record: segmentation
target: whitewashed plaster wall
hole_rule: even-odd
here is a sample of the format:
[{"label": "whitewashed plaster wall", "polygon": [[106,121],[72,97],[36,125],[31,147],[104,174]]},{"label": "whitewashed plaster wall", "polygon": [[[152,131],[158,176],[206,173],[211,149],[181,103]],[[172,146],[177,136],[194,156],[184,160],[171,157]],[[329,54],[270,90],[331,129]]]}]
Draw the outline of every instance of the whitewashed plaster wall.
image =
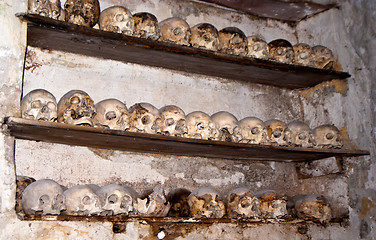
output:
[{"label": "whitewashed plaster wall", "polygon": [[[372,58],[364,59],[357,44],[370,36],[366,34],[368,30],[364,27],[364,38],[359,38],[355,29],[355,19],[372,15],[372,8],[365,13],[366,6],[354,1],[341,2],[341,8],[328,11],[306,20],[295,28],[279,21],[260,19],[190,1],[159,0],[155,1],[113,0],[101,1],[101,9],[118,4],[127,6],[133,13],[145,11],[155,14],[159,20],[174,16],[184,17],[191,26],[201,22],[213,23],[218,29],[230,26],[240,27],[247,35],[262,34],[268,42],[279,37],[294,42],[304,42],[312,45],[321,44],[332,49],[339,58],[344,69],[352,75],[347,84],[332,82],[304,91],[292,91],[210,77],[130,64],[55,51],[49,51],[28,47],[26,58],[24,77],[22,70],[25,51],[25,24],[20,22],[13,14],[25,11],[26,1],[0,1],[0,18],[2,23],[0,48],[1,66],[0,117],[19,116],[19,103],[21,96],[36,88],[46,88],[58,98],[71,89],[80,89],[88,92],[95,102],[112,97],[126,102],[128,107],[138,102],[150,102],[158,108],[168,104],[175,104],[188,113],[197,109],[211,114],[221,110],[229,111],[240,119],[247,116],[257,116],[264,120],[278,118],[287,122],[295,119],[304,120],[312,127],[325,123],[332,123],[341,128],[345,128],[354,144],[360,148],[370,150],[374,156],[374,137],[372,130],[375,125],[371,105],[372,77],[376,74],[371,68]],[[15,174],[29,176],[36,179],[51,178],[68,187],[78,184],[91,183],[102,185],[110,183],[121,183],[131,185],[138,191],[161,183],[167,191],[180,187],[191,189],[202,186],[212,186],[224,192],[238,186],[248,186],[255,190],[270,188],[291,194],[308,193],[318,193],[327,196],[338,217],[350,213],[349,226],[334,224],[327,227],[313,225],[306,226],[287,224],[252,225],[218,224],[190,227],[189,231],[173,237],[177,239],[281,239],[371,239],[375,235],[375,178],[375,164],[371,157],[356,158],[345,161],[345,173],[303,180],[297,178],[294,165],[290,163],[261,163],[215,159],[138,154],[132,153],[17,140],[15,147],[12,138],[1,132],[0,149],[1,239],[156,239],[155,235],[160,230],[137,222],[127,224],[125,233],[112,234],[112,224],[92,222],[30,222],[18,220],[14,212]],[[376,21],[372,17],[366,21]],[[367,50],[362,53],[371,55]]]}]

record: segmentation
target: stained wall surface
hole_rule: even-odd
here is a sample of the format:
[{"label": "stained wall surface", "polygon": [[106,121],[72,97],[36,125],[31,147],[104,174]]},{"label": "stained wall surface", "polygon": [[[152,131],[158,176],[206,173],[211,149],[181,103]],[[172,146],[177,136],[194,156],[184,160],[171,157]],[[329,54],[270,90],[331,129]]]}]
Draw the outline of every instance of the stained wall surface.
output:
[{"label": "stained wall surface", "polygon": [[[26,46],[26,24],[15,17],[15,13],[26,11],[28,1],[0,1],[0,18],[3,26],[0,30],[0,56],[2,64],[0,68],[0,119],[9,116],[19,116],[19,105],[21,97],[33,89],[43,88],[53,93],[58,100],[68,91],[74,89],[84,90],[97,102],[107,98],[116,98],[125,102],[128,107],[139,102],[149,102],[158,108],[171,104],[181,107],[187,113],[198,110],[211,114],[222,110],[231,112],[239,119],[249,116],[256,116],[264,120],[275,118],[288,122],[294,120],[303,120],[312,128],[325,123],[334,124],[348,134],[351,141],[359,148],[370,150],[371,156],[345,159],[341,173],[303,179],[297,175],[294,163],[256,162],[136,153],[20,140],[15,140],[8,136],[4,125],[0,141],[0,235],[2,239],[153,239],[163,230],[167,239],[372,239],[375,235],[376,170],[374,145],[376,135],[373,80],[376,75],[373,43],[374,30],[370,27],[375,21],[376,4],[371,1],[340,1],[340,6],[305,20],[295,26],[269,19],[261,19],[194,1],[159,0],[155,1],[122,1],[101,0],[101,9],[116,5],[124,5],[133,13],[146,11],[154,14],[160,21],[172,16],[183,17],[191,26],[203,22],[210,22],[219,29],[233,25],[244,31],[247,36],[261,33],[267,42],[279,38],[287,39],[293,44],[300,42],[330,47],[339,59],[344,70],[352,75],[348,80],[327,82],[310,89],[300,90],[290,90],[144,66],[56,51],[49,51]],[[343,224],[330,223],[327,227],[316,224],[213,224],[209,225],[177,224],[156,226],[134,222],[128,223],[123,233],[112,233],[112,223],[90,222],[22,221],[17,218],[14,209],[16,175],[32,177],[36,179],[50,178],[67,187],[89,183],[101,186],[111,183],[127,184],[139,191],[161,184],[167,192],[182,187],[192,190],[198,187],[209,186],[217,189],[224,193],[236,187],[247,186],[254,190],[273,189],[290,195],[301,194],[322,194],[328,198],[335,217],[344,219]]]}]

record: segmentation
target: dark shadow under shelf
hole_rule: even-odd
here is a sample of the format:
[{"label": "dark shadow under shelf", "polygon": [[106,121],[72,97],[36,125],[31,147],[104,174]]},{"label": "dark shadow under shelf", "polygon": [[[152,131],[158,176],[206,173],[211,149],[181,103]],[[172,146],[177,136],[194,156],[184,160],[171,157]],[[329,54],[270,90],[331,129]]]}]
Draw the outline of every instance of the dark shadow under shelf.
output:
[{"label": "dark shadow under shelf", "polygon": [[98,148],[129,151],[134,152],[177,155],[182,156],[204,157],[215,158],[239,160],[268,161],[278,161],[293,162],[317,160],[332,157],[352,157],[364,155],[369,155],[368,151],[360,150],[338,149],[319,149],[309,148],[287,147],[269,146],[227,142],[192,139],[188,138],[166,136],[157,134],[148,134],[81,126],[70,125],[62,123],[57,123],[31,120],[9,117],[5,123],[11,136],[20,139],[57,143]]},{"label": "dark shadow under shelf", "polygon": [[206,50],[127,36],[121,34],[103,31],[97,29],[86,27],[31,14],[16,14],[22,19],[28,22],[27,45],[50,50],[56,50],[102,58],[157,67],[230,79],[291,89],[295,89],[312,87],[322,82],[334,79],[345,79],[351,76],[347,73],[332,71],[301,66],[292,65],[263,60],[224,54]]}]

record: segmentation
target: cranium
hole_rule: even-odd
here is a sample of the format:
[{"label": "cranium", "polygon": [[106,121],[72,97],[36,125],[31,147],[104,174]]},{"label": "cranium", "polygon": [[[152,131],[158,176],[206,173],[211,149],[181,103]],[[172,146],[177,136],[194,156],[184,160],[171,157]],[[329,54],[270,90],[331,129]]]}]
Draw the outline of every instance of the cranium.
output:
[{"label": "cranium", "polygon": [[89,185],[76,185],[64,191],[64,193],[66,200],[66,209],[63,213],[67,215],[82,216],[100,215],[102,211],[100,202],[99,197],[95,194],[96,189]]},{"label": "cranium", "polygon": [[220,30],[218,34],[219,38],[219,49],[220,51],[228,54],[241,55],[246,55],[247,39],[247,38],[243,31],[242,32],[239,28],[233,27],[228,27]]},{"label": "cranium", "polygon": [[175,136],[184,136],[187,132],[187,130],[184,111],[180,108],[174,105],[168,105],[159,109],[160,114],[162,122],[162,133],[166,135]]},{"label": "cranium", "polygon": [[24,176],[16,176],[16,187],[17,185],[16,192],[16,203],[15,210],[16,208],[16,213],[21,213],[23,212],[22,205],[22,196],[24,191],[31,183],[37,181],[33,178]]},{"label": "cranium", "polygon": [[293,46],[294,56],[294,63],[298,65],[301,65],[311,67],[315,67],[315,65],[313,57],[313,52],[312,47],[307,44],[303,43],[298,43]]},{"label": "cranium", "polygon": [[22,208],[26,214],[40,214],[45,215],[49,214],[56,215],[60,214],[61,211],[65,209],[65,198],[63,193],[63,189],[58,183],[53,180],[49,179],[43,179],[33,182],[27,186],[24,191],[22,197]]},{"label": "cranium", "polygon": [[331,209],[324,196],[320,195],[298,195],[293,197],[295,211],[298,217],[305,220],[309,220],[318,221],[322,223],[328,222],[331,218]]},{"label": "cranium", "polygon": [[219,46],[218,31],[212,24],[206,23],[200,23],[191,28],[191,35],[190,42],[192,46],[198,48],[202,48],[214,51],[217,51]]},{"label": "cranium", "polygon": [[176,44],[189,46],[189,41],[191,34],[191,32],[189,24],[184,20],[180,18],[176,17],[171,17],[160,22],[161,34],[161,38],[160,36],[159,40],[167,42],[171,42]]},{"label": "cranium", "polygon": [[91,27],[93,27],[98,21],[100,13],[100,5],[98,0],[67,0],[64,5],[65,13],[65,21],[75,24]]},{"label": "cranium", "polygon": [[137,195],[136,191],[129,187],[124,186],[117,184],[110,184],[100,188],[96,193],[98,196],[101,203],[101,207],[103,212],[107,212],[106,215],[117,215],[121,214],[127,216],[130,214],[135,213],[135,208],[137,205]]},{"label": "cranium", "polygon": [[268,143],[272,144],[270,145],[286,146],[287,144],[285,133],[286,129],[287,129],[287,125],[283,122],[279,120],[275,119],[273,119],[266,121],[265,124],[267,136]]},{"label": "cranium", "polygon": [[286,139],[289,145],[293,146],[304,147],[313,147],[312,133],[310,127],[306,124],[304,122],[298,121],[293,121],[287,124],[287,128],[285,133]]},{"label": "cranium", "polygon": [[333,125],[328,125],[327,124],[319,126],[312,130],[313,139],[314,143],[314,146],[318,148],[341,148],[343,145],[341,137],[338,128]]},{"label": "cranium", "polygon": [[240,130],[237,118],[232,114],[223,110],[212,115],[211,118],[215,125],[216,129],[219,132],[218,137],[216,140],[232,142],[237,142],[241,139]]},{"label": "cranium", "polygon": [[157,40],[160,38],[161,34],[160,26],[157,19],[153,14],[145,12],[141,12],[133,15],[135,27],[134,36],[148,39]]},{"label": "cranium", "polygon": [[117,130],[125,130],[129,129],[129,114],[126,105],[120,101],[116,99],[106,99],[98,102],[95,106],[97,113],[94,117],[93,122],[95,126],[104,127]]},{"label": "cranium", "polygon": [[270,190],[265,190],[258,192],[254,195],[260,200],[261,212],[262,216],[267,219],[277,219],[285,217],[287,214],[287,197],[282,194],[277,193],[276,191]]},{"label": "cranium", "polygon": [[167,196],[167,200],[171,203],[171,207],[168,216],[175,217],[189,217],[189,213],[188,196],[190,195],[191,191],[188,190],[183,188],[179,188],[170,192]]},{"label": "cranium", "polygon": [[215,127],[215,125],[210,116],[203,112],[199,111],[195,111],[186,115],[186,120],[187,128],[188,132],[187,137],[192,138],[210,140],[217,139],[219,134]]},{"label": "cranium", "polygon": [[247,117],[239,121],[239,125],[241,137],[241,143],[258,144],[263,144],[267,143],[267,139],[266,130],[264,122],[260,119],[256,117]]},{"label": "cranium", "polygon": [[146,190],[137,200],[137,208],[138,214],[142,216],[155,217],[163,217],[167,216],[171,206],[170,202],[167,201],[163,188],[160,186],[156,186],[154,189],[150,190]]},{"label": "cranium", "polygon": [[28,9],[29,13],[36,14],[47,17],[52,18],[57,20],[59,17],[61,13],[61,5],[60,0],[29,0],[28,3]]},{"label": "cranium", "polygon": [[247,39],[247,56],[249,56],[255,58],[267,60],[269,59],[269,52],[268,43],[260,37],[258,36],[248,36]]},{"label": "cranium", "polygon": [[93,126],[93,118],[96,113],[94,102],[91,98],[86,92],[79,90],[71,90],[62,97],[59,102],[57,107],[58,111],[58,122],[76,125],[84,125]]},{"label": "cranium", "polygon": [[100,13],[99,20],[99,25],[101,30],[114,32],[123,34],[128,35],[133,35],[135,27],[134,26],[134,21],[133,17],[131,13],[127,8],[120,6],[113,6],[104,10]]},{"label": "cranium", "polygon": [[136,104],[135,104],[129,108],[130,124],[130,131],[135,132],[139,132],[152,134],[157,133],[161,133],[162,125],[159,110],[152,105],[153,104],[145,103],[138,103]]},{"label": "cranium", "polygon": [[341,71],[343,69],[342,68],[340,64],[334,56],[333,52],[328,48],[320,45],[317,45],[312,48],[313,53],[313,57],[316,68],[324,69],[329,70]]},{"label": "cranium", "polygon": [[24,96],[21,102],[21,112],[22,118],[29,119],[39,120],[53,122],[57,120],[57,106],[55,97],[51,93],[46,90],[42,89],[33,90]]},{"label": "cranium", "polygon": [[291,43],[286,40],[282,39],[278,39],[273,41],[269,42],[268,47],[269,47],[270,59],[283,63],[290,64],[292,64],[294,60],[294,52]]},{"label": "cranium", "polygon": [[190,213],[192,217],[197,218],[222,218],[225,213],[225,206],[223,202],[220,197],[219,193],[215,190],[211,188],[207,187],[203,187],[195,190],[188,196],[188,202],[190,209]]},{"label": "cranium", "polygon": [[227,213],[228,217],[233,218],[258,218],[261,216],[260,207],[260,203],[259,199],[255,197],[255,195],[247,188],[238,188],[233,190],[228,193],[226,199]]}]

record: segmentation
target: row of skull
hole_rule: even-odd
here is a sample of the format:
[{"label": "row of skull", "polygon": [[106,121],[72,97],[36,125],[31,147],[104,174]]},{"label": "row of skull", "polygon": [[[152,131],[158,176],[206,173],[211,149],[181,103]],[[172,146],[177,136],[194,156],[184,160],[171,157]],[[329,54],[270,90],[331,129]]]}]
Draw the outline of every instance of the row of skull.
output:
[{"label": "row of skull", "polygon": [[21,102],[21,110],[22,118],[47,121],[57,121],[63,123],[107,128],[117,130],[184,137],[199,139],[268,145],[302,147],[333,148],[342,148],[342,143],[339,130],[335,126],[326,124],[312,129],[305,123],[301,121],[293,121],[287,124],[277,119],[272,119],[265,122],[256,117],[246,117],[239,121],[234,115],[226,111],[220,111],[210,116],[202,111],[195,111],[186,115],[182,109],[174,105],[168,105],[158,109],[149,103],[136,103],[128,109],[124,103],[115,99],[106,99],[95,104],[91,97],[86,92],[79,90],[71,90],[62,97],[58,103],[51,93],[43,89],[36,89],[24,96]]},{"label": "row of skull", "polygon": [[[341,71],[341,66],[334,56],[332,51],[326,47],[319,45],[312,47],[304,43],[299,43],[293,46],[288,40],[278,39],[267,43],[261,35],[246,36],[243,31],[236,27],[227,27],[218,31],[216,27],[209,23],[201,23],[191,27],[184,19],[177,17],[172,17],[159,22],[155,16],[151,13],[143,12],[132,14],[126,7],[120,6],[112,6],[100,12],[100,8],[98,0],[67,0],[64,5],[65,13],[65,21],[76,24],[92,27],[98,23],[101,30],[114,32],[132,36],[167,42],[231,54],[251,57],[261,59],[275,61],[288,64],[294,64],[325,69]],[[60,0],[29,0],[29,12],[57,19],[60,15]]]},{"label": "row of skull", "polygon": [[76,216],[111,216],[115,215],[128,216],[167,217],[220,218],[253,219],[259,220],[268,219],[283,219],[297,217],[301,219],[328,222],[331,218],[331,209],[325,197],[318,195],[297,195],[289,199],[284,195],[272,190],[265,190],[254,193],[248,188],[244,187],[235,189],[229,192],[223,198],[220,193],[211,187],[202,187],[191,191],[181,188],[172,191],[166,196],[162,187],[158,186],[139,194],[130,187],[118,184],[111,184],[101,187],[93,184],[85,185],[77,185],[67,189],[51,179],[42,179],[31,183],[24,190],[22,196],[22,207],[25,214],[59,215],[60,214]]}]

